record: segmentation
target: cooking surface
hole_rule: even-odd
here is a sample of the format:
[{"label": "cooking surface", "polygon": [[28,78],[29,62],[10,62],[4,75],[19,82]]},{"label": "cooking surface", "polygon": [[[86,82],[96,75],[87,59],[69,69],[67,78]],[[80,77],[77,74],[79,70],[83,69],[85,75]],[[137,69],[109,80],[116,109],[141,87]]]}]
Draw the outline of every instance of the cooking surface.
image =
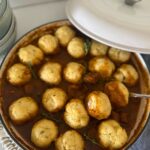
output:
[{"label": "cooking surface", "polygon": [[[32,1],[34,3],[34,5],[30,5],[29,3],[26,4],[26,7],[21,6],[21,4],[16,3],[17,5],[15,5],[15,3],[12,3],[13,2],[13,0],[11,0],[11,3],[14,5],[14,12],[17,20],[17,32],[18,32],[18,35],[17,38],[29,30],[37,26],[57,19],[62,19],[66,17],[64,12],[65,1],[64,0],[49,0],[49,3],[47,3],[48,0],[47,1],[45,0],[40,2],[40,0],[37,1],[38,4],[35,4],[35,0]],[[146,127],[145,131],[140,138],[130,149],[130,150],[148,150],[148,149],[150,145],[147,145],[150,144],[148,143],[150,137],[148,138],[148,136],[150,134],[150,128],[148,126]],[[146,56],[144,55],[145,60],[147,60],[147,63],[150,65],[148,62],[150,62],[150,56]],[[57,12],[55,11],[57,7],[58,8],[59,7],[59,9],[56,10],[60,10],[58,11]],[[24,12],[32,13],[32,15],[29,15],[27,13]],[[37,16],[37,13],[38,13],[38,17],[34,17],[35,14]],[[44,10],[44,11],[39,11],[39,7],[41,10]],[[14,2],[17,2],[17,0],[14,0]],[[32,20],[33,23],[31,24],[31,20]],[[34,18],[34,20],[31,19]],[[149,126],[150,126],[150,123],[149,123]],[[1,150],[4,150],[1,148]],[[45,17],[42,16],[44,15]],[[41,2],[43,2],[42,4]],[[44,2],[46,2],[45,4]],[[41,12],[43,12],[43,14]],[[23,20],[22,18],[24,18]],[[22,0],[23,3],[23,0]],[[150,66],[149,67],[150,68]]]}]

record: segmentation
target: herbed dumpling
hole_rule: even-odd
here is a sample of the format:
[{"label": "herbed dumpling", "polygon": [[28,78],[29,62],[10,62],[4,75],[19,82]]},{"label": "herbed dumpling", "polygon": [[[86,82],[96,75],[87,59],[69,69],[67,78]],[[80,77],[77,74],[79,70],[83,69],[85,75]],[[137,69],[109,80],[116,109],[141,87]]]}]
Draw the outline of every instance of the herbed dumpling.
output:
[{"label": "herbed dumpling", "polygon": [[107,95],[104,93],[100,91],[94,91],[90,93],[89,93],[86,99],[87,108],[89,115],[99,120],[108,118],[110,116],[112,108],[111,109],[111,104],[109,99]]},{"label": "herbed dumpling", "polygon": [[74,62],[69,62],[64,69],[64,73],[63,71],[64,75],[64,79],[69,82],[72,83],[77,84],[81,82],[82,80],[83,75],[85,71],[85,68],[82,64]]},{"label": "herbed dumpling", "polygon": [[67,49],[68,53],[74,58],[81,58],[85,56],[86,54],[86,52],[84,46],[84,40],[83,39],[78,37],[74,37],[69,43]]},{"label": "herbed dumpling", "polygon": [[32,77],[30,70],[28,67],[20,63],[16,63],[18,64],[15,64],[8,69],[7,72],[7,79],[11,84],[16,85],[22,85],[28,82]]},{"label": "herbed dumpling", "polygon": [[119,149],[123,147],[126,143],[128,139],[128,136],[126,130],[120,126],[120,124],[114,120],[106,120],[99,124],[98,129],[98,135],[100,143],[104,148],[109,149]]},{"label": "herbed dumpling", "polygon": [[33,125],[31,133],[31,140],[37,147],[44,148],[48,147],[54,140],[56,140],[58,133],[58,128],[54,122],[50,120],[46,119],[41,119],[43,120],[40,120]]},{"label": "herbed dumpling", "polygon": [[40,79],[49,84],[56,85],[58,85],[61,81],[61,74],[62,68],[60,64],[56,62],[48,62],[44,64],[39,71],[39,73]]},{"label": "herbed dumpling", "polygon": [[9,107],[9,115],[12,121],[17,124],[22,124],[32,119],[37,115],[38,111],[38,106],[34,99],[33,99],[30,97],[23,97],[21,98],[20,98],[14,101]]},{"label": "herbed dumpling", "polygon": [[30,44],[31,45],[28,45],[19,49],[18,54],[20,61],[23,63],[31,65],[37,65],[41,63],[44,58],[44,54],[43,54],[42,50],[35,46]]},{"label": "herbed dumpling", "polygon": [[92,40],[91,49],[90,50],[90,54],[93,56],[105,56],[107,54],[108,46],[99,42]]},{"label": "herbed dumpling", "polygon": [[131,53],[129,52],[114,48],[110,48],[108,52],[109,58],[113,61],[117,63],[124,63],[128,61],[130,59]]},{"label": "herbed dumpling", "polygon": [[58,138],[55,143],[56,149],[57,150],[84,150],[85,145],[84,143],[84,139],[82,137],[77,131],[73,130],[68,130],[70,131],[67,131]]},{"label": "herbed dumpling", "polygon": [[65,25],[60,27],[56,30],[55,35],[58,39],[61,45],[63,46],[67,46],[70,41],[71,41],[74,36],[75,38],[75,31],[69,26],[67,26]]},{"label": "herbed dumpling", "polygon": [[113,77],[115,78],[113,79],[115,79],[126,84],[128,86],[134,86],[137,82],[139,77],[138,73],[134,67],[132,65],[128,64],[124,64],[120,66],[115,73]]},{"label": "herbed dumpling", "polygon": [[115,105],[120,107],[125,106],[128,104],[129,98],[129,92],[126,86],[122,83],[118,81],[113,81],[106,83],[105,88],[105,92],[109,97],[110,101],[115,104]]},{"label": "herbed dumpling", "polygon": [[72,99],[67,103],[64,114],[64,119],[66,123],[67,124],[72,128],[77,129],[82,128],[88,125],[89,119],[88,113],[87,112],[84,106],[84,105],[80,99]]},{"label": "herbed dumpling", "polygon": [[38,41],[38,46],[42,49],[45,54],[55,54],[60,50],[58,48],[59,44],[58,39],[54,36],[50,34],[45,34],[47,35],[43,35]]},{"label": "herbed dumpling", "polygon": [[42,99],[42,103],[45,109],[50,112],[56,112],[62,109],[64,106],[67,100],[67,95],[66,93],[63,89],[59,88],[49,88],[51,89],[47,89],[44,93]]},{"label": "herbed dumpling", "polygon": [[92,58],[89,62],[89,69],[92,73],[93,72],[99,73],[100,77],[104,79],[110,78],[115,69],[115,65],[114,64],[109,58],[105,57],[96,57]]}]

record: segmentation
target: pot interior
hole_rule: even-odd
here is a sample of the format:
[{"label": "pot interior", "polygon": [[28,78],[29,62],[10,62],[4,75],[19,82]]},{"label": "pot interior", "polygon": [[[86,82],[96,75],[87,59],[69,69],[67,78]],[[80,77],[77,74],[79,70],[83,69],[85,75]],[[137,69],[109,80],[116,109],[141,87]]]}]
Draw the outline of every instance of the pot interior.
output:
[{"label": "pot interior", "polygon": [[[10,51],[6,57],[2,65],[0,75],[1,80],[0,83],[1,96],[0,99],[0,111],[2,119],[3,122],[6,129],[16,142],[24,148],[27,149],[34,149],[36,148],[31,142],[28,138],[28,134],[24,136],[21,135],[22,131],[24,132],[27,126],[17,127],[11,122],[9,117],[8,116],[8,107],[10,104],[12,99],[11,94],[6,93],[10,91],[8,86],[8,91],[5,91],[5,85],[7,81],[6,81],[5,77],[7,68],[13,63],[17,56],[17,53],[18,49],[27,45],[34,42],[36,39],[47,33],[51,33],[52,32],[60,26],[65,25],[72,25],[67,21],[59,21],[57,22],[56,22],[41,26],[26,34],[22,39],[18,41],[15,45]],[[137,99],[131,98],[130,100],[132,104],[129,109],[128,107],[126,110],[127,111],[129,110],[131,114],[136,114],[131,116],[134,118],[130,117],[131,126],[129,128],[124,125],[127,129],[127,130],[129,137],[128,143],[123,147],[126,148],[134,142],[137,138],[141,132],[145,125],[148,119],[149,113],[149,105],[150,101],[149,100],[141,99]],[[139,82],[138,82],[136,87],[131,89],[133,91],[141,93],[150,93],[150,83],[149,74],[144,62],[143,61],[142,57],[138,54],[132,53],[132,57],[131,59],[139,74],[140,78]],[[18,95],[15,96],[15,98],[19,98],[21,94],[21,90],[19,91],[18,89],[14,88],[15,91],[18,90]],[[32,122],[27,125],[31,126],[35,120]],[[39,118],[35,119],[38,120]]]}]

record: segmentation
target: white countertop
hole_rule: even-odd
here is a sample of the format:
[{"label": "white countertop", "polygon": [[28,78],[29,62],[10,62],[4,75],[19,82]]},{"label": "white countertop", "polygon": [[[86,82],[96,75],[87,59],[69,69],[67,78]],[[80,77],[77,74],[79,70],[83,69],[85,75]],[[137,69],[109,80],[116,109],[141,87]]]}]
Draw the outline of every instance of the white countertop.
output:
[{"label": "white countertop", "polygon": [[14,14],[16,18],[17,26],[17,39],[25,33],[34,28],[45,23],[60,19],[62,19],[66,18],[64,7],[65,7],[65,0],[32,0],[28,1],[24,0],[10,0],[11,3],[10,4],[12,5]]}]

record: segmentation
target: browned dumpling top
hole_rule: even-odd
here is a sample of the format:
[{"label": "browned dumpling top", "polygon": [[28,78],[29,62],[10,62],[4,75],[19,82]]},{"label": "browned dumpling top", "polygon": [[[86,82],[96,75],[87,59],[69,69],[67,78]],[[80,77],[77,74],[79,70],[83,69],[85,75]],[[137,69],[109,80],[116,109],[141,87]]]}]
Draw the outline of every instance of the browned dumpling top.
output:
[{"label": "browned dumpling top", "polygon": [[16,85],[22,85],[28,82],[29,82],[32,77],[30,70],[28,67],[20,63],[19,63],[12,65],[7,71],[7,79],[11,84]]},{"label": "browned dumpling top", "polygon": [[63,46],[67,46],[70,41],[71,41],[74,36],[75,38],[75,31],[70,27],[65,25],[60,27],[56,30],[55,35],[58,39],[61,45]]},{"label": "browned dumpling top", "polygon": [[31,133],[31,140],[37,147],[44,148],[48,147],[57,137],[58,133],[58,128],[54,122],[50,120],[46,119],[42,119],[40,120],[33,125]]},{"label": "browned dumpling top", "polygon": [[19,49],[18,54],[18,56],[21,62],[26,64],[29,65],[37,65],[41,63],[44,58],[44,55],[41,49],[35,46],[30,44],[31,45],[28,45]]},{"label": "browned dumpling top", "polygon": [[39,109],[37,104],[35,100],[33,98],[29,97],[22,97],[18,99],[13,102],[9,107],[9,115],[12,121],[16,124],[22,124],[28,121],[33,119],[37,114]]},{"label": "browned dumpling top", "polygon": [[86,55],[86,51],[84,45],[84,40],[82,38],[78,37],[74,37],[69,43],[67,49],[68,53],[74,58],[81,58],[85,56]]},{"label": "browned dumpling top", "polygon": [[40,79],[49,84],[56,85],[58,85],[61,81],[62,80],[61,73],[62,68],[60,64],[56,62],[49,62],[45,63],[40,69],[39,72]]},{"label": "browned dumpling top", "polygon": [[42,103],[45,109],[50,112],[56,112],[62,109],[64,106],[67,100],[67,95],[65,91],[63,89],[59,88],[50,88],[46,90],[43,95],[42,99]]},{"label": "browned dumpling top", "polygon": [[115,79],[124,83],[128,86],[134,86],[137,82],[139,77],[138,73],[134,67],[132,65],[128,64],[124,64],[120,66],[117,70],[113,76],[114,78]]},{"label": "browned dumpling top", "polygon": [[76,84],[81,82],[82,80],[83,75],[85,71],[85,67],[81,64],[76,62],[69,62],[64,69],[64,73],[63,71],[64,75],[64,79],[69,82],[72,83]]},{"label": "browned dumpling top", "polygon": [[115,65],[114,64],[109,58],[105,57],[96,57],[92,58],[89,62],[89,69],[91,72],[95,72],[99,73],[99,74],[102,78],[106,79],[111,77],[113,72],[114,72],[115,68]]},{"label": "browned dumpling top", "polygon": [[45,54],[56,54],[59,50],[59,43],[57,37],[54,37],[56,36],[49,34],[45,34],[47,35],[43,35],[38,41],[38,45]]},{"label": "browned dumpling top", "polygon": [[111,60],[117,63],[125,63],[126,62],[130,59],[131,53],[129,52],[114,48],[110,48],[108,52],[108,56],[109,56]]},{"label": "browned dumpling top", "polygon": [[93,117],[99,120],[103,119],[107,119],[111,113],[111,104],[109,99],[107,95],[104,93],[100,91],[94,91],[90,93],[89,94],[86,99],[88,113]]},{"label": "browned dumpling top", "polygon": [[115,104],[117,106],[121,106],[119,107],[123,106],[126,106],[128,104],[129,100],[129,92],[126,86],[122,83],[118,81],[110,81],[112,82],[108,82],[105,86],[105,91],[109,97],[111,102]]},{"label": "browned dumpling top", "polygon": [[82,128],[87,126],[89,121],[89,117],[87,112],[82,101],[79,99],[73,99],[69,101],[66,106],[64,114],[64,118],[66,123],[67,124],[71,127],[75,129],[77,129]]},{"label": "browned dumpling top", "polygon": [[55,143],[56,147],[57,150],[84,150],[85,145],[84,143],[84,139],[82,137],[77,131],[73,130],[68,130],[70,131],[67,131],[57,139]]},{"label": "browned dumpling top", "polygon": [[100,144],[105,148],[110,149],[118,149],[122,148],[127,141],[128,140],[128,136],[125,129],[121,127],[119,123],[114,120],[106,120],[99,124],[98,129],[98,135]]},{"label": "browned dumpling top", "polygon": [[92,42],[90,50],[90,54],[93,56],[101,56],[102,57],[106,55],[108,50],[108,46],[99,42],[92,40]]}]

